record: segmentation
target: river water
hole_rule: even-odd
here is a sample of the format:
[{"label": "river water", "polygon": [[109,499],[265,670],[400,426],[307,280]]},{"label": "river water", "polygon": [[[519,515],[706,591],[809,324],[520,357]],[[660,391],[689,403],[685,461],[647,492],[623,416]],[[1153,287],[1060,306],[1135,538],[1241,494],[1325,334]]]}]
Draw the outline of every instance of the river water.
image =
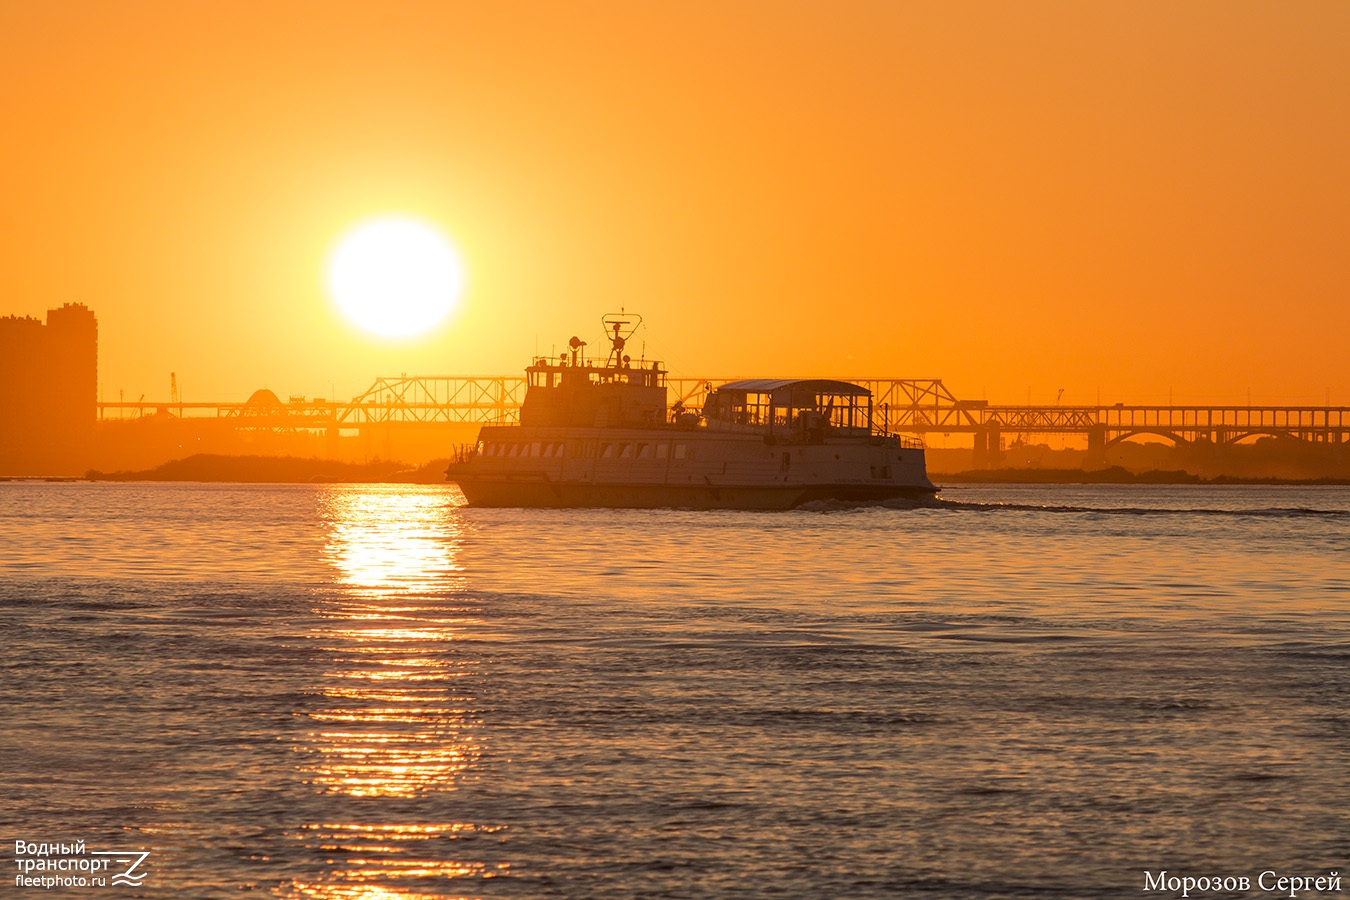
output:
[{"label": "river water", "polygon": [[467,509],[453,487],[0,483],[0,834],[21,875],[39,843],[146,852],[138,887],[15,887],[14,896],[279,897],[396,900],[449,897],[1177,897],[1150,877],[1250,878],[1250,896],[1275,896],[1257,881],[1348,872],[1350,842],[1350,488],[958,485],[934,509],[829,506],[785,513]]}]

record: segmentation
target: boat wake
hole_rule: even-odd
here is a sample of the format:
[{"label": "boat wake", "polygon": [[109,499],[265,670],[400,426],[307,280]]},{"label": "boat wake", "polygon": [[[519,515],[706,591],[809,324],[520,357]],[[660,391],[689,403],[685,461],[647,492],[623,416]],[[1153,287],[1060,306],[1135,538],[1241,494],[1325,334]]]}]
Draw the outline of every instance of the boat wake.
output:
[{"label": "boat wake", "polygon": [[1295,507],[1220,508],[1212,507],[1097,507],[1093,506],[1015,503],[986,503],[959,501],[933,500],[926,508],[979,512],[1024,511],[1131,516],[1159,516],[1196,515],[1226,517],[1246,517],[1284,519],[1308,518],[1329,519],[1350,519],[1350,510],[1326,509]]},{"label": "boat wake", "polygon": [[796,508],[806,511],[829,512],[874,509],[885,509],[909,511],[920,510],[989,513],[1012,512],[1035,512],[1125,516],[1167,516],[1192,515],[1247,518],[1286,519],[1310,518],[1328,520],[1350,519],[1350,510],[1294,507],[1220,508],[1207,507],[1178,508],[1168,507],[1118,507],[1016,503],[987,503],[938,499],[924,500],[891,499],[880,501],[857,501],[823,500],[808,502]]},{"label": "boat wake", "polygon": [[944,501],[894,498],[882,500],[842,500],[830,499],[814,500],[803,503],[794,508],[799,510],[827,512],[869,509],[915,510],[922,509],[942,509],[947,505]]}]

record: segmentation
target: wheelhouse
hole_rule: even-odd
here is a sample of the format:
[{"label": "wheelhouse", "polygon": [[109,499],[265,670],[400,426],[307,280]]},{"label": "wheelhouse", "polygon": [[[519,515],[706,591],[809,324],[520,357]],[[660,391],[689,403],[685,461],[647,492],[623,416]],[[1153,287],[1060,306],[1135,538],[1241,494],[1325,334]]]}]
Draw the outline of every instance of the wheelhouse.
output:
[{"label": "wheelhouse", "polygon": [[569,350],[556,357],[536,357],[527,370],[527,391],[519,413],[521,425],[604,427],[650,427],[664,424],[667,410],[666,371],[659,362],[633,359],[624,353],[627,339],[640,321],[610,314],[602,320],[608,332],[612,351],[602,366],[585,358],[586,343],[575,336],[569,342]]}]

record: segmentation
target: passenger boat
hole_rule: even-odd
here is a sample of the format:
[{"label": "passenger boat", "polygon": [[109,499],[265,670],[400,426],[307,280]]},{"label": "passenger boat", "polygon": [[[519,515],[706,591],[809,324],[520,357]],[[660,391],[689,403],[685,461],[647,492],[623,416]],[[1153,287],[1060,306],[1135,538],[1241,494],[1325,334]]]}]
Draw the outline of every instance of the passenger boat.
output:
[{"label": "passenger boat", "polygon": [[585,358],[586,343],[575,337],[560,357],[537,357],[527,369],[527,388],[517,424],[483,426],[474,447],[464,449],[446,471],[473,506],[746,509],[789,509],[820,500],[863,501],[932,498],[938,489],[927,478],[924,448],[920,441],[874,430],[871,391],[851,382],[816,379],[757,379],[730,382],[710,390],[700,409],[668,402],[666,371],[660,362],[634,361],[623,351],[642,318],[621,314],[602,318],[611,351],[603,365]]}]

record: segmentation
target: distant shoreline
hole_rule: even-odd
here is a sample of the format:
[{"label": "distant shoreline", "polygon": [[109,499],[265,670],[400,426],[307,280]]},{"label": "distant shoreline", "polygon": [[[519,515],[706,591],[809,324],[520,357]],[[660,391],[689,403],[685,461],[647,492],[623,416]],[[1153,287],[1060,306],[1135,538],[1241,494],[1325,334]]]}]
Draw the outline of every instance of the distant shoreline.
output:
[{"label": "distant shoreline", "polygon": [[[198,454],[144,470],[90,471],[81,476],[0,476],[0,482],[68,482],[85,481],[108,482],[174,482],[283,484],[344,483],[447,484],[444,472],[449,460],[436,460],[414,467],[395,461],[349,463],[313,458]],[[1350,485],[1350,478],[1295,478],[1222,476],[1206,477],[1180,470],[1148,470],[1134,473],[1120,466],[1094,470],[1063,468],[1012,468],[969,470],[947,473],[929,473],[936,484],[1048,484],[1279,485],[1328,486]]]},{"label": "distant shoreline", "polygon": [[202,454],[171,461],[146,470],[106,472],[91,470],[81,479],[60,479],[112,482],[148,482],[259,483],[277,484],[350,483],[444,484],[447,460],[436,460],[417,467],[394,461],[375,461],[367,463],[348,463],[314,458],[210,455]]}]

